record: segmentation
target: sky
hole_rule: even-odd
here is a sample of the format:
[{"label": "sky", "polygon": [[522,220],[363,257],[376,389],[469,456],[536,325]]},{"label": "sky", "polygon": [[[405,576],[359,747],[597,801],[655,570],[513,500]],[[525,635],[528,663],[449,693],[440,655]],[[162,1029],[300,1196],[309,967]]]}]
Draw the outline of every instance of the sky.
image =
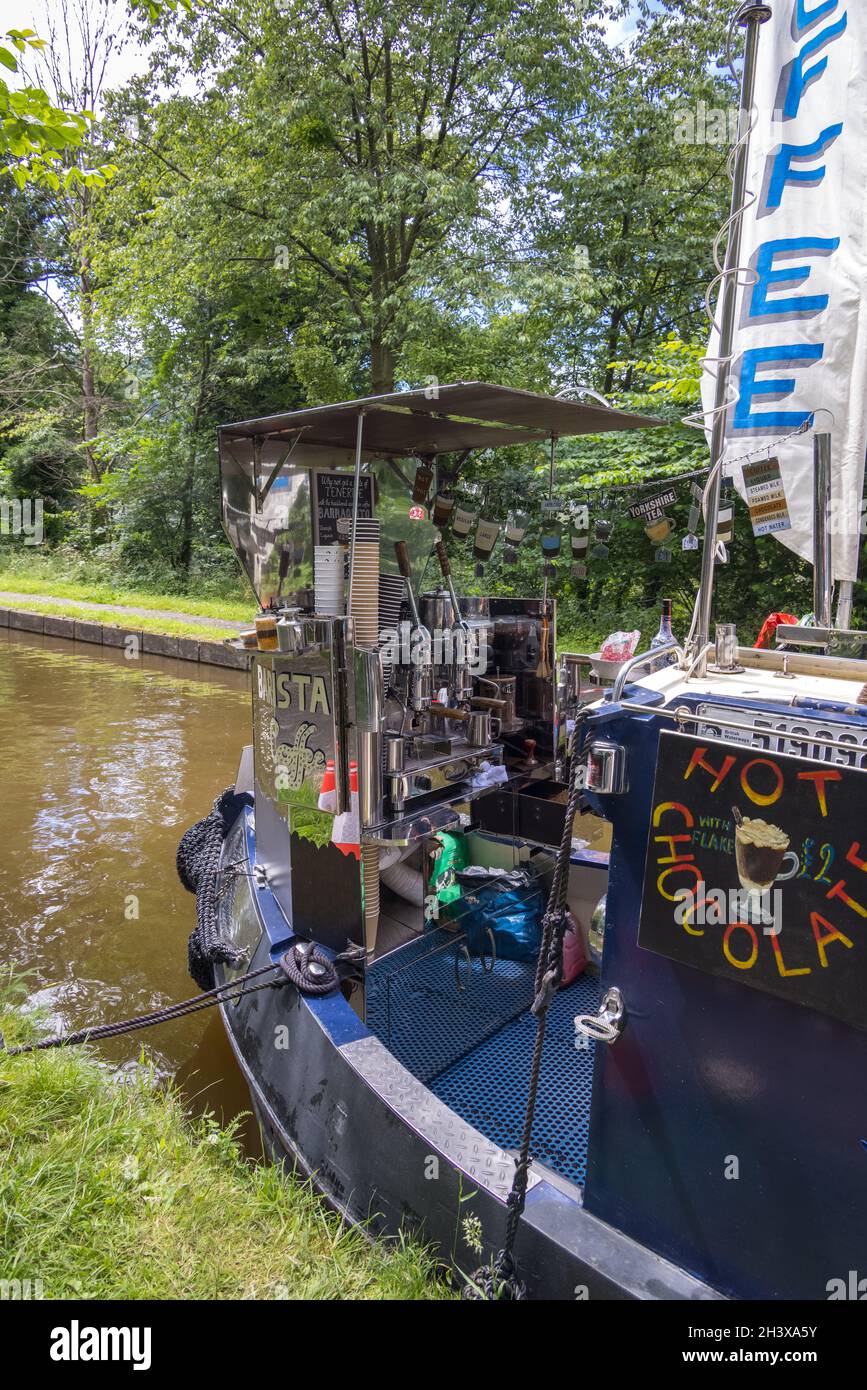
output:
[{"label": "sky", "polygon": [[[123,39],[127,15],[126,0],[110,0],[116,15],[113,31],[119,40],[108,60],[105,85],[110,88],[120,87],[133,76],[146,71],[148,64],[148,49],[133,39]],[[40,38],[49,40],[52,22],[62,31],[62,0],[0,0],[0,34],[10,29],[33,29]],[[74,59],[83,51],[78,31],[73,27],[70,46],[71,55]],[[8,77],[10,86],[16,85],[13,75],[4,73],[4,78]],[[69,6],[74,22],[75,2]],[[33,72],[33,59],[27,59],[28,67]]]}]

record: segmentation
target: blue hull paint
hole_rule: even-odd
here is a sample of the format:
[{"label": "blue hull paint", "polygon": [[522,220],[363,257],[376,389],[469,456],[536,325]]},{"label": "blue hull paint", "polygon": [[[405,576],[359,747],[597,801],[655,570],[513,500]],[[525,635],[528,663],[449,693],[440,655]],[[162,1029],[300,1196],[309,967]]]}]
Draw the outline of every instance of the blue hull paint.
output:
[{"label": "blue hull paint", "polygon": [[[616,1047],[597,1049],[585,1205],[591,1211],[728,1295],[748,1299],[827,1299],[829,1281],[867,1267],[867,1034],[816,1011],[670,961],[637,945],[651,796],[661,720],[614,710],[605,718],[605,735],[627,745],[631,794],[598,799],[595,806],[612,821],[614,833],[608,895],[603,987],[616,983],[630,1004],[629,1023]],[[745,699],[730,701],[732,709],[766,710],[769,717],[779,716],[780,708]],[[864,715],[850,711],[844,722],[863,726]]]}]

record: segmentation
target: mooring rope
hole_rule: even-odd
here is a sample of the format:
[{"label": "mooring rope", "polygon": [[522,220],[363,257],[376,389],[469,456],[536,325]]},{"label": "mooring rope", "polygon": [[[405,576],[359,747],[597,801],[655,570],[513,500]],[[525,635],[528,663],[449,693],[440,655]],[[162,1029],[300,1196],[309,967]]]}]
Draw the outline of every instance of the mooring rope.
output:
[{"label": "mooring rope", "polygon": [[[213,988],[213,965],[218,962],[236,968],[245,958],[243,951],[220,933],[219,903],[220,877],[231,873],[237,866],[219,867],[225,840],[245,801],[230,788],[216,798],[211,813],[186,831],[177,850],[177,869],[183,886],[196,894],[197,926],[189,941],[190,972],[197,983],[205,987],[200,994],[145,1014],[112,1023],[96,1024],[65,1035],[55,1035],[35,1043],[8,1048],[0,1033],[0,1050],[9,1057],[111,1038],[175,1020],[225,1002],[233,1002],[260,990],[278,988],[289,982],[304,995],[322,996],[338,988],[342,978],[355,974],[358,964],[358,950],[351,944],[333,959],[312,942],[297,941],[277,960]],[[257,984],[250,983],[271,972],[279,972]]]},{"label": "mooring rope", "polygon": [[[152,1012],[112,1023],[94,1025],[69,1034],[53,1036],[33,1043],[7,1049],[0,1034],[0,1049],[7,1057],[79,1044],[121,1035],[174,1020],[224,1002],[234,1001],[259,990],[280,987],[289,981],[290,977],[281,962],[273,962],[208,991]],[[270,971],[281,970],[283,974],[247,989],[240,987]]]}]

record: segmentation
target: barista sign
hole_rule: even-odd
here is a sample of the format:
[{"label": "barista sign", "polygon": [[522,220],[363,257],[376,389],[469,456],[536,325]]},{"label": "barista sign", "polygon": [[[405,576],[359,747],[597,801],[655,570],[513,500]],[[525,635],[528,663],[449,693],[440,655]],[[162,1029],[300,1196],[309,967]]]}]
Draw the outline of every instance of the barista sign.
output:
[{"label": "barista sign", "polygon": [[867,835],[867,774],[856,769],[666,732],[660,738],[646,859],[638,945],[678,962],[815,1009],[860,1028],[867,1028]]},{"label": "barista sign", "polygon": [[[318,797],[327,765],[327,754],[333,747],[330,671],[323,665],[315,670],[311,657],[311,670],[296,670],[288,657],[259,657],[256,661],[256,679],[254,687],[254,753],[257,777],[262,786],[271,789],[279,802],[292,802],[306,787]],[[310,805],[309,797],[301,802]]]}]

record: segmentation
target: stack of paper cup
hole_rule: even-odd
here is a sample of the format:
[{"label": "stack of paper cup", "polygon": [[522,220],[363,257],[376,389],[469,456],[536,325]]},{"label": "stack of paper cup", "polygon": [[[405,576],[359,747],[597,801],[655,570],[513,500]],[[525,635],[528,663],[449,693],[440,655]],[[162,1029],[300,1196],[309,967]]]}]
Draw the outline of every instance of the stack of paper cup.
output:
[{"label": "stack of paper cup", "polygon": [[374,520],[358,519],[356,527],[354,558],[354,569],[350,583],[351,604],[350,615],[353,619],[356,645],[367,647],[377,647],[379,640],[380,523]]},{"label": "stack of paper cup", "polygon": [[[386,639],[385,633],[399,636],[399,625],[406,592],[406,582],[401,575],[379,574],[379,643],[381,650]],[[383,668],[384,681],[387,687],[391,682],[393,671],[392,664],[384,661]]]},{"label": "stack of paper cup", "polygon": [[399,624],[402,608],[406,593],[406,581],[401,575],[387,574],[379,574],[379,610],[380,622],[383,629],[396,629]]},{"label": "stack of paper cup", "polygon": [[333,545],[316,545],[314,552],[314,598],[315,610],[317,614],[336,616],[344,613],[344,549],[338,544]]},{"label": "stack of paper cup", "polygon": [[362,889],[365,930],[365,948],[372,958],[376,948],[380,910],[380,883],[379,866],[380,848],[366,843],[361,846]]}]

